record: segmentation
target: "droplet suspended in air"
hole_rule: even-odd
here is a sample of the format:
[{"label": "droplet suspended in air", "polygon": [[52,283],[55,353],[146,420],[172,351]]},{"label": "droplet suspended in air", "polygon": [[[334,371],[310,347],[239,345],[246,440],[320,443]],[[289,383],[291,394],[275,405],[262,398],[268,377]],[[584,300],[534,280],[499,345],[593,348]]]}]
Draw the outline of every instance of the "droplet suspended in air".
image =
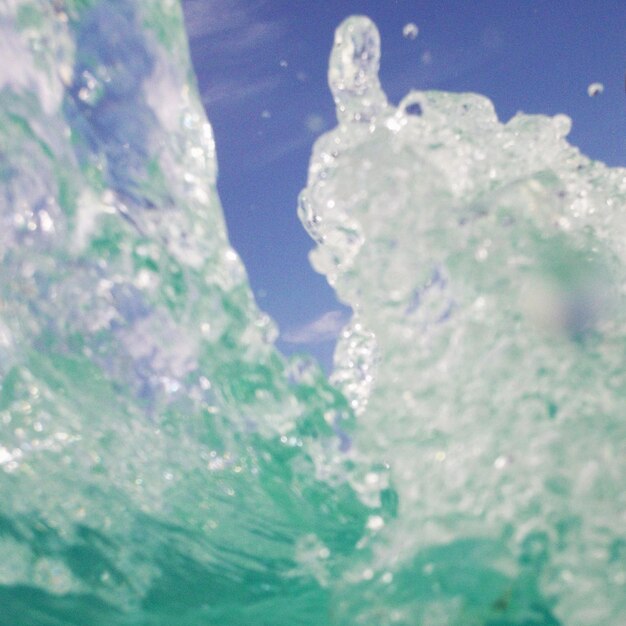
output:
[{"label": "droplet suspended in air", "polygon": [[604,85],[599,82],[595,82],[590,84],[587,88],[587,92],[590,97],[594,97],[600,94],[604,91]]},{"label": "droplet suspended in air", "polygon": [[306,116],[305,125],[308,130],[313,133],[318,133],[324,130],[327,125],[325,119],[321,115],[314,113]]},{"label": "droplet suspended in air", "polygon": [[415,23],[411,22],[404,25],[402,33],[406,39],[414,40],[418,36],[419,30],[418,26]]}]

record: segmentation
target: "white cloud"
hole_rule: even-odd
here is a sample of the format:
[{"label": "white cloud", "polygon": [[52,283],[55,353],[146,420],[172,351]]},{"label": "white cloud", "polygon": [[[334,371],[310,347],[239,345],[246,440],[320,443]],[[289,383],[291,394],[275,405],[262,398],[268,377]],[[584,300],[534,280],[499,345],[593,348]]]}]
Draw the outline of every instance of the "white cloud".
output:
[{"label": "white cloud", "polygon": [[298,344],[319,343],[331,340],[335,340],[345,324],[347,323],[349,315],[345,312],[340,310],[334,310],[325,313],[318,318],[300,327],[287,330],[281,333],[280,339],[287,343]]},{"label": "white cloud", "polygon": [[226,3],[221,0],[187,0],[183,2],[186,28],[189,39],[196,39],[209,37],[213,39],[217,52],[224,43],[222,35],[228,36],[228,45],[230,49],[239,52],[244,52],[263,43],[273,40],[277,40],[282,34],[282,28],[277,20],[259,20],[255,15],[263,3],[259,2],[232,0]]},{"label": "white cloud", "polygon": [[[276,48],[284,34],[285,25],[279,20],[266,18],[267,11],[261,11],[265,4],[265,0],[185,0],[183,3],[187,33],[192,45],[196,59],[205,60],[211,69],[211,78],[203,89],[202,98],[204,104],[229,106],[239,101],[269,93],[275,89],[281,78],[278,74],[274,75],[263,59],[262,51],[267,54]],[[271,70],[277,70],[272,64]]]}]

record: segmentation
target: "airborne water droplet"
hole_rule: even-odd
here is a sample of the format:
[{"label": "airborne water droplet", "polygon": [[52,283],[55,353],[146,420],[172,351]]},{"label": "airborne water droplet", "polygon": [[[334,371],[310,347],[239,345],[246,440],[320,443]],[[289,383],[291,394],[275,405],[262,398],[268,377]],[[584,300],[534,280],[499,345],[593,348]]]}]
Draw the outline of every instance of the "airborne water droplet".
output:
[{"label": "airborne water droplet", "polygon": [[418,37],[419,30],[418,26],[415,23],[411,22],[404,25],[402,32],[403,36],[407,39],[414,40]]},{"label": "airborne water droplet", "polygon": [[595,82],[590,84],[587,88],[587,92],[590,97],[594,97],[604,92],[604,85],[599,82]]}]

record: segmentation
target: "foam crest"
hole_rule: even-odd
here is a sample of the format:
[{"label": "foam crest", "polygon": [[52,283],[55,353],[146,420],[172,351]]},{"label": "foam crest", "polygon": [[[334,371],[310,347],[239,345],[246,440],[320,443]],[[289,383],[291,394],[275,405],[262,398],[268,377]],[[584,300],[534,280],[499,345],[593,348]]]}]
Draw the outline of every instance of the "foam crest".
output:
[{"label": "foam crest", "polygon": [[354,16],[345,20],[337,30],[330,58],[329,73],[329,84],[335,100],[339,120],[369,122],[385,110],[388,101],[380,85],[378,74],[380,59],[380,38],[377,27],[369,18],[362,16]]},{"label": "foam crest", "polygon": [[[379,532],[370,561],[353,571],[369,598],[381,597],[378,614],[363,608],[362,622],[469,623],[471,587],[443,592],[450,580],[445,559],[467,559],[480,580],[503,575],[500,598],[492,597],[493,606],[503,605],[502,597],[551,596],[561,623],[618,624],[623,610],[624,563],[616,567],[613,550],[623,541],[624,405],[626,326],[624,292],[626,281],[626,171],[590,161],[565,140],[571,121],[564,116],[519,115],[501,124],[489,99],[475,94],[412,92],[396,107],[378,108],[366,129],[344,114],[345,104],[337,97],[336,47],[328,74],[336,99],[339,125],[316,142],[307,185],[301,196],[301,218],[318,243],[310,259],[355,313],[336,349],[336,381],[359,409],[354,448],[365,457],[389,466],[391,482],[399,497],[398,517]],[[432,597],[405,599],[402,583],[388,585],[388,579],[425,575],[420,585],[432,591]],[[378,88],[376,55],[371,54],[361,75],[356,93]],[[501,612],[513,620],[532,608],[523,602],[514,610],[507,602]],[[341,42],[352,22],[348,20],[337,30]],[[535,592],[520,589],[532,578]],[[488,608],[473,608],[485,621]],[[365,477],[355,481],[367,492]],[[359,609],[348,602],[345,614]],[[546,614],[535,623],[552,623]]]}]

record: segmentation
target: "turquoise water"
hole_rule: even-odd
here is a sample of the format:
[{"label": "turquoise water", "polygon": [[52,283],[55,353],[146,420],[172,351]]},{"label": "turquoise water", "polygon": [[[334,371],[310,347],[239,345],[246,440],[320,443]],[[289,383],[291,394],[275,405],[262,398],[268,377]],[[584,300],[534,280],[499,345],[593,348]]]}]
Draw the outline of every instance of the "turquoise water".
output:
[{"label": "turquoise water", "polygon": [[367,18],[351,18],[339,27],[330,60],[329,81],[339,125],[317,141],[298,211],[317,246],[311,261],[355,312],[340,339],[330,382],[311,359],[285,360],[274,348],[275,327],[255,303],[239,258],[229,245],[216,189],[216,157],[212,133],[196,92],[178,3],[79,0],[50,3],[5,0],[0,5],[0,48],[5,65],[0,74],[0,625],[442,625],[475,626],[621,625],[626,605],[624,312],[626,172],[589,161],[566,142],[568,119],[520,115],[501,125],[488,99],[472,94],[412,93],[397,108],[388,103],[376,77],[380,52],[377,30]]}]

